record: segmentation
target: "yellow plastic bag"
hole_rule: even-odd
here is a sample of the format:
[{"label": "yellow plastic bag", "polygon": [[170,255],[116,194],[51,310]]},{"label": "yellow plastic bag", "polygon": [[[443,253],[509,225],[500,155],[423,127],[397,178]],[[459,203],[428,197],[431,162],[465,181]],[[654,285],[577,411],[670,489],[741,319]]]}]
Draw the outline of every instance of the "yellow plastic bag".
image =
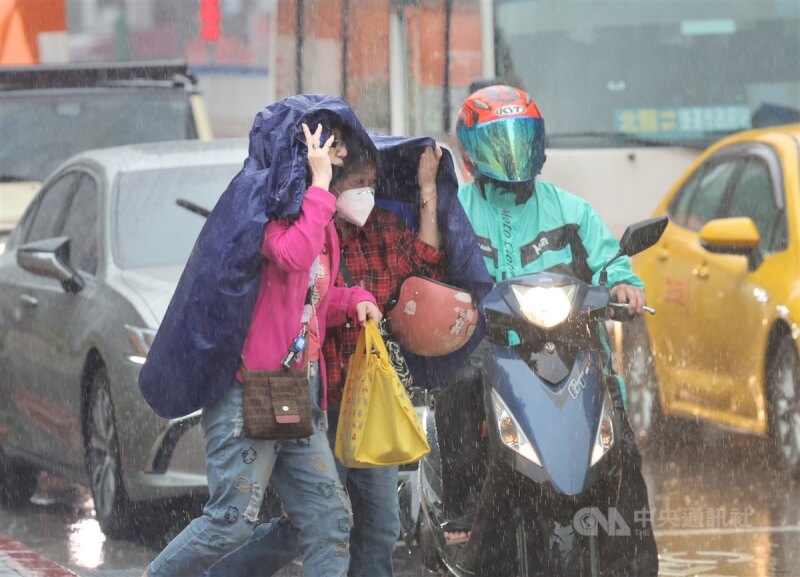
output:
[{"label": "yellow plastic bag", "polygon": [[420,421],[410,400],[391,363],[377,324],[370,319],[360,334],[355,353],[351,356],[341,406],[336,436],[335,453],[340,462],[348,468],[363,468],[404,464],[416,461],[429,452],[430,448]]}]

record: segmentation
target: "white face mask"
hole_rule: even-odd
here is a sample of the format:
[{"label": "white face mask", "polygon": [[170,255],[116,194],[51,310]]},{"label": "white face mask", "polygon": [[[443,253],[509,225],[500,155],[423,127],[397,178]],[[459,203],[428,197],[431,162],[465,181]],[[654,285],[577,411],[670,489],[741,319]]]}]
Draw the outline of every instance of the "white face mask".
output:
[{"label": "white face mask", "polygon": [[339,216],[344,220],[359,227],[365,226],[364,225],[375,204],[374,197],[375,192],[373,188],[368,187],[344,190],[338,197],[336,201],[336,208]]}]

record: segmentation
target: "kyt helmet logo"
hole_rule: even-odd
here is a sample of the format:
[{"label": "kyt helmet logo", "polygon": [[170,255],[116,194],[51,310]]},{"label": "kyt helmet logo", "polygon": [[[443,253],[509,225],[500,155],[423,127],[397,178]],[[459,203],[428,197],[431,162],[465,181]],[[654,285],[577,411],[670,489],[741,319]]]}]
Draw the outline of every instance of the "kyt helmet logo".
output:
[{"label": "kyt helmet logo", "polygon": [[508,116],[522,114],[525,110],[524,106],[516,105],[508,105],[496,109],[495,114],[499,116]]}]

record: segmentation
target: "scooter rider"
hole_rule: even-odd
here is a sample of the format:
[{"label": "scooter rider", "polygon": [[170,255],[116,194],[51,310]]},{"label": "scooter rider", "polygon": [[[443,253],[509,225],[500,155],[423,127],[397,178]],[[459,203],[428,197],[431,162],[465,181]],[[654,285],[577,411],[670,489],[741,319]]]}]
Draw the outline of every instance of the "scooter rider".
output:
[{"label": "scooter rider", "polygon": [[[495,85],[478,89],[463,102],[457,122],[457,137],[463,160],[475,180],[459,188],[459,198],[478,238],[487,268],[496,281],[541,271],[563,272],[598,285],[600,269],[618,252],[619,244],[595,210],[584,200],[537,178],[545,161],[545,139],[544,122],[536,103],[524,91],[510,86]],[[451,383],[437,398],[436,427],[445,434],[440,438],[446,513],[449,520],[443,525],[448,543],[454,544],[468,539],[475,504],[482,484],[481,435],[482,411],[478,373],[486,344],[478,348]],[[608,552],[616,556],[635,555],[638,576],[657,575],[657,552],[650,524],[647,489],[640,471],[641,459],[624,412],[625,394],[622,379],[611,374],[609,347],[607,364],[612,397],[623,429],[620,435],[623,445],[627,503],[621,513],[636,531],[635,542],[615,538],[620,550]],[[646,302],[642,281],[633,273],[628,257],[616,259],[606,270],[613,300],[628,304],[628,313],[640,314]]]}]

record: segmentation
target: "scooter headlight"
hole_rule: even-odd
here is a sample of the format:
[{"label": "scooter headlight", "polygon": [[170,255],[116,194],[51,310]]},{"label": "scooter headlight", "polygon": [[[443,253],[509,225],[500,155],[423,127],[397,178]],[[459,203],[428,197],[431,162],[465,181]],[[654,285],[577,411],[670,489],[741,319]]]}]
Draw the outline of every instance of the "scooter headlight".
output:
[{"label": "scooter headlight", "polygon": [[502,399],[496,391],[492,390],[491,394],[493,402],[494,411],[499,434],[502,441],[506,446],[518,453],[535,464],[541,466],[541,461],[536,451],[524,434],[508,408]]},{"label": "scooter headlight", "polygon": [[613,405],[607,392],[603,404],[602,413],[591,458],[591,466],[593,466],[610,450],[613,445],[615,438],[613,420]]},{"label": "scooter headlight", "polygon": [[568,316],[572,308],[573,299],[577,289],[577,285],[571,285],[551,287],[512,285],[512,291],[528,321],[543,328],[550,328],[563,322]]}]

